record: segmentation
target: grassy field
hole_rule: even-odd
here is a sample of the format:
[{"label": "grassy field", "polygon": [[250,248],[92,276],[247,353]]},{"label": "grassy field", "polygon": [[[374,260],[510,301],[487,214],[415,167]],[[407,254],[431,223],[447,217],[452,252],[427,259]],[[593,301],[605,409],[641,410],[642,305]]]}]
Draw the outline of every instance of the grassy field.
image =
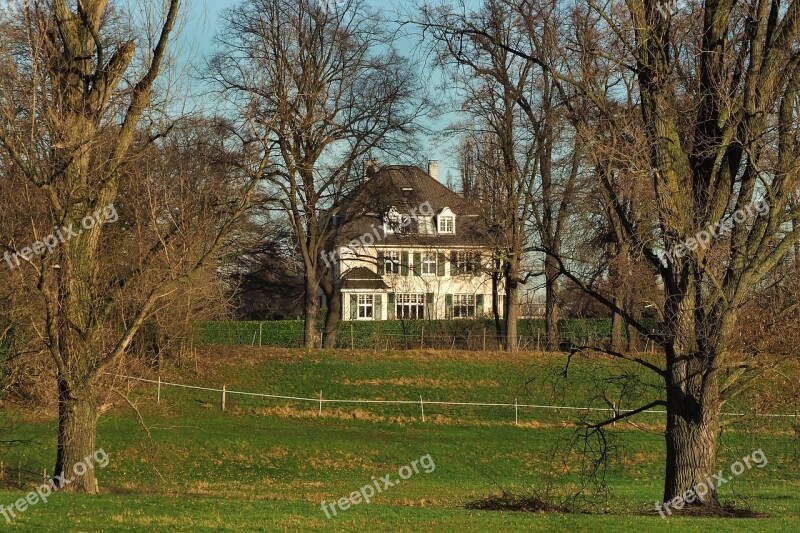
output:
[{"label": "grassy field", "polygon": [[[796,530],[800,524],[800,465],[794,418],[748,418],[725,427],[718,465],[727,471],[730,464],[760,447],[770,462],[763,469],[749,469],[721,488],[722,500],[768,515],[757,519],[661,518],[652,510],[661,493],[664,448],[662,414],[643,414],[609,429],[610,458],[605,476],[607,490],[597,495],[590,486],[578,506],[593,513],[527,513],[466,510],[464,503],[506,490],[545,496],[558,502],[576,493],[582,481],[583,440],[576,437],[576,423],[585,413],[521,407],[516,427],[513,407],[460,407],[425,405],[426,422],[421,421],[419,405],[325,404],[320,417],[317,403],[228,395],[226,412],[220,412],[220,393],[162,386],[160,406],[155,404],[156,386],[132,385],[129,395],[144,421],[117,395],[110,394],[98,431],[98,444],[110,457],[109,465],[98,472],[103,494],[96,496],[57,494],[24,512],[11,524],[0,523],[9,531],[50,531],[54,526],[67,531],[335,531],[389,530],[410,531],[593,531],[599,529],[665,531],[737,530],[770,531]],[[502,403],[607,407],[601,396],[613,397],[619,388],[642,378],[625,410],[637,406],[657,394],[656,382],[638,368],[603,358],[574,358],[565,377],[563,355],[452,352],[304,352],[296,350],[208,347],[191,369],[162,371],[162,379],[214,388],[306,397],[349,398]],[[0,448],[7,488],[20,482],[25,488],[0,489],[0,504],[10,505],[41,481],[43,469],[52,467],[57,419],[49,412],[30,413],[7,406],[2,410],[3,438],[24,439],[26,444]],[[321,501],[333,502],[388,474],[396,481],[400,468],[429,453],[436,466],[430,473],[420,472],[375,496],[371,504],[361,503],[328,519],[321,509]],[[606,381],[622,371],[628,374],[625,380]],[[726,409],[746,409],[749,399]],[[115,385],[125,393],[128,383],[119,379]]]}]

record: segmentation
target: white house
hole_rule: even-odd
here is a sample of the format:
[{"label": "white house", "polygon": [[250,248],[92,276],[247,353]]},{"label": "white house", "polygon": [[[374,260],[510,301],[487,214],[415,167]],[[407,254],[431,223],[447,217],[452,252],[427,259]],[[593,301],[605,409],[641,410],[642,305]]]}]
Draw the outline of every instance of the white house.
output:
[{"label": "white house", "polygon": [[[341,226],[336,248],[323,253],[323,258],[333,269],[341,281],[343,320],[437,319],[485,317],[492,313],[492,242],[480,211],[459,195],[437,181],[438,164],[431,162],[427,173],[415,166],[386,166],[379,168],[372,162],[365,173],[365,181],[345,202],[337,217]],[[498,304],[501,311],[504,304],[500,298]]]}]

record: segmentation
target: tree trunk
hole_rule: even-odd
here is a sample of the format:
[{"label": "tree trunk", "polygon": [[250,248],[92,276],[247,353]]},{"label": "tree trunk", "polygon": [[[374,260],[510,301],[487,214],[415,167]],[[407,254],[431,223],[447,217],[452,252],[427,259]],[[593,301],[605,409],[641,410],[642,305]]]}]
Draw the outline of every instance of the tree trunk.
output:
[{"label": "tree trunk", "polygon": [[559,314],[557,287],[557,279],[560,271],[557,262],[548,254],[545,259],[545,310],[546,332],[546,343],[548,351],[558,351],[560,347],[559,344],[559,332],[558,328]]},{"label": "tree trunk", "polygon": [[720,430],[719,417],[720,405],[716,377],[707,365],[708,358],[695,355],[669,365],[667,376],[667,429],[665,434],[666,446],[666,469],[664,493],[664,501],[668,502],[677,497],[684,498],[688,490],[695,490],[705,484],[708,493],[699,504],[719,505],[716,487],[717,483],[712,476],[715,475],[717,440]]},{"label": "tree trunk", "polygon": [[508,352],[516,352],[518,348],[517,331],[517,324],[519,315],[518,294],[519,288],[518,283],[520,267],[520,260],[518,255],[512,255],[507,266],[507,272],[505,278],[505,288],[506,292],[505,307],[505,350]]},{"label": "tree trunk", "polygon": [[306,274],[305,281],[304,310],[304,348],[314,348],[319,346],[319,336],[317,332],[316,322],[319,310],[319,304],[317,296],[317,290],[319,285],[315,277]]},{"label": "tree trunk", "polygon": [[633,325],[628,323],[626,324],[627,340],[627,352],[635,352],[639,350],[639,333]]},{"label": "tree trunk", "polygon": [[[621,314],[612,311],[611,338],[611,349],[618,352],[622,352],[622,334],[625,322]],[[613,304],[620,308],[623,304],[620,298],[615,295],[613,298]]]},{"label": "tree trunk", "polygon": [[67,492],[98,493],[98,486],[91,457],[96,450],[95,441],[97,414],[96,391],[91,384],[83,385],[71,389],[67,381],[59,374],[58,379],[59,405],[59,421],[56,464],[55,471],[57,476],[62,476],[63,484],[54,478],[56,486],[63,485],[59,490]]},{"label": "tree trunk", "polygon": [[338,325],[341,315],[342,302],[341,299],[341,292],[335,288],[326,294],[327,306],[323,336],[323,347],[328,348],[336,348]]},{"label": "tree trunk", "polygon": [[495,329],[495,337],[497,340],[498,345],[502,345],[503,341],[503,329],[500,315],[499,296],[499,282],[500,278],[499,269],[499,260],[497,260],[495,266],[494,272],[492,274],[492,314],[494,319]]}]

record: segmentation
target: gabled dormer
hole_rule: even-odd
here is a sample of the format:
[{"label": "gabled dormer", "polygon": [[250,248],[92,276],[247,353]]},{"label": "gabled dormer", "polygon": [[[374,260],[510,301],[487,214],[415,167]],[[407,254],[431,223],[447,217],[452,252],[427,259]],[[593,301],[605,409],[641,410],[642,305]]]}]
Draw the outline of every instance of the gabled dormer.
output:
[{"label": "gabled dormer", "polygon": [[448,207],[444,207],[439,213],[436,218],[437,228],[437,233],[441,235],[452,235],[456,233],[456,217],[452,210]]}]

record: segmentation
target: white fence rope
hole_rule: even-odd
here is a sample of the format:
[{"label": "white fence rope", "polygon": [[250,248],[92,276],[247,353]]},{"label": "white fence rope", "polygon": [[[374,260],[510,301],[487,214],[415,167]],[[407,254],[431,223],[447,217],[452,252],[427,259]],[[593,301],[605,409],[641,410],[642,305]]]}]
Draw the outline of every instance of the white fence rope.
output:
[{"label": "white fence rope", "polygon": [[[410,400],[345,399],[322,398],[321,392],[319,398],[311,398],[294,396],[278,395],[231,390],[226,388],[220,389],[166,382],[160,379],[154,380],[104,372],[104,374],[115,377],[166,386],[222,393],[226,395],[237,395],[298,401],[314,402],[320,406],[324,403],[355,404],[382,404],[405,405],[421,405],[424,410],[425,405],[492,407],[502,407],[527,408],[548,410],[590,411],[611,412],[618,414],[630,413],[635,410],[617,410],[612,408],[561,406],[513,403],[454,402],[439,401]],[[777,418],[798,418],[798,414],[750,413],[742,413],[722,412],[723,416],[743,417],[751,414],[758,417]],[[640,413],[666,414],[667,410],[651,409]]]}]

